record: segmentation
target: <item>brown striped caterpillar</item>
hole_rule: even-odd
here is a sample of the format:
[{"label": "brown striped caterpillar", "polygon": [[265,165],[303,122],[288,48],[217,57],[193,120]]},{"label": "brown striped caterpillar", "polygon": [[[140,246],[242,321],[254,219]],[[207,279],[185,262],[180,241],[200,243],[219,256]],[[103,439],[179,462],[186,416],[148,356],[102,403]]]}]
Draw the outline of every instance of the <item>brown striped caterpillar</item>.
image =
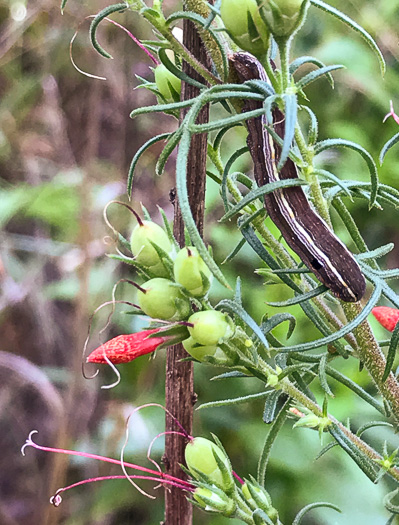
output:
[{"label": "brown striped caterpillar", "polygon": [[[328,287],[335,296],[346,302],[357,302],[364,296],[366,286],[365,279],[355,259],[346,247],[334,234],[320,216],[313,211],[301,186],[279,189],[264,196],[266,209],[272,220],[280,230],[286,242],[323,284]],[[280,148],[272,139],[266,128],[267,123],[265,115],[245,121],[248,132],[247,144],[254,163],[255,178],[258,186],[283,179],[298,178],[297,168],[289,157],[279,173],[276,167],[280,153]],[[248,53],[235,53],[230,59],[242,83],[251,79],[269,81],[263,67],[257,59]],[[280,110],[273,109],[274,128],[279,137],[284,137],[284,116]],[[250,111],[262,107],[261,103],[251,100],[245,100],[244,111]]]}]

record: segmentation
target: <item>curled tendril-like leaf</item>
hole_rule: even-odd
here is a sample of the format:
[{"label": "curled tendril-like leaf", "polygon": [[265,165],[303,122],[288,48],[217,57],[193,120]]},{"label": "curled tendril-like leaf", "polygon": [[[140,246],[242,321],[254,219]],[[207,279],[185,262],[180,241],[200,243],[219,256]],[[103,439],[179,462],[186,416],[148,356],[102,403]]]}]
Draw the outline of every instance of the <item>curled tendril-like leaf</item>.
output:
[{"label": "curled tendril-like leaf", "polygon": [[176,66],[169,58],[166,52],[166,49],[161,48],[158,53],[159,58],[164,66],[175,76],[181,80],[198,88],[202,89],[206,88],[206,85],[192,78]]},{"label": "curled tendril-like leaf", "polygon": [[385,156],[390,149],[398,142],[399,142],[399,133],[396,133],[391,139],[387,141],[381,150],[379,157],[380,166],[383,163]]},{"label": "curled tendril-like leaf", "polygon": [[151,146],[157,142],[164,140],[170,137],[170,133],[164,133],[153,137],[150,139],[142,146],[138,149],[133,158],[130,165],[127,180],[127,193],[130,199],[131,195],[133,182],[134,171],[138,161],[143,153]]},{"label": "curled tendril-like leaf", "polygon": [[[302,65],[307,64],[312,64],[317,66],[320,68],[324,68],[327,66],[323,62],[316,58],[312,56],[303,56],[298,58],[291,63],[289,68],[290,74],[294,74]],[[329,82],[332,88],[334,87],[334,81],[332,76],[329,72],[326,75]]]},{"label": "curled tendril-like leaf", "polygon": [[351,141],[346,140],[342,139],[328,139],[315,144],[315,153],[316,155],[325,150],[329,148],[336,147],[345,147],[353,150],[359,153],[363,158],[366,162],[369,169],[371,181],[371,190],[369,208],[370,209],[374,206],[376,201],[378,190],[378,186],[379,184],[377,168],[375,163],[373,159],[369,153],[361,146]]},{"label": "curled tendril-like leaf", "polygon": [[267,465],[269,460],[272,447],[277,437],[279,432],[282,428],[287,416],[287,411],[289,407],[289,397],[280,410],[277,416],[274,420],[266,438],[264,446],[259,459],[257,473],[257,480],[260,484],[260,485],[264,486],[265,482]]},{"label": "curled tendril-like leaf", "polygon": [[302,519],[306,513],[315,508],[323,507],[327,508],[331,508],[336,511],[341,513],[342,512],[339,507],[328,502],[315,502],[304,507],[296,516],[293,522],[292,521],[292,525],[298,525],[301,523]]},{"label": "curled tendril-like leaf", "polygon": [[98,52],[100,54],[106,58],[114,58],[107,51],[102,48],[97,39],[96,35],[98,27],[102,20],[112,13],[119,12],[123,11],[129,7],[128,2],[124,2],[109,6],[100,11],[95,17],[92,22],[90,28],[90,36],[91,42],[93,46]]},{"label": "curled tendril-like leaf", "polygon": [[384,498],[383,503],[385,507],[387,510],[395,515],[399,515],[399,505],[393,503],[394,498],[398,495],[399,491],[399,487],[393,491],[387,494]]},{"label": "curled tendril-like leaf", "polygon": [[337,9],[326,3],[321,0],[310,0],[313,5],[332,15],[347,25],[352,29],[360,34],[374,51],[376,54],[379,62],[382,75],[384,75],[386,70],[386,66],[384,58],[378,46],[374,40],[368,32],[358,24],[349,17]]},{"label": "curled tendril-like leaf", "polygon": [[332,71],[342,69],[346,66],[340,65],[333,65],[329,66],[326,66],[319,69],[311,72],[303,77],[296,83],[296,87],[298,91],[302,89],[318,79],[319,78],[330,73]]}]

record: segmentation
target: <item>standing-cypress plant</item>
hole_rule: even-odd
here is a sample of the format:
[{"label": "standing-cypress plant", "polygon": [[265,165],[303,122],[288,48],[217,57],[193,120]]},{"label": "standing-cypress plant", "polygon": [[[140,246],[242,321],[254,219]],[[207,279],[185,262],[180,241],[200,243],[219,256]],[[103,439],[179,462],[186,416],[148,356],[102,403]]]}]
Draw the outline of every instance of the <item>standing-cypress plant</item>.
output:
[{"label": "standing-cypress plant", "polygon": [[[332,73],[343,66],[326,64],[309,55],[293,59],[293,44],[311,9],[327,12],[362,36],[375,54],[384,75],[386,62],[373,38],[353,20],[322,0],[222,0],[213,5],[201,0],[187,2],[185,9],[166,16],[159,0],[149,7],[141,0],[132,0],[104,8],[93,20],[90,33],[94,48],[106,58],[110,56],[97,39],[97,29],[104,18],[123,10],[136,11],[154,27],[158,39],[143,43],[152,53],[156,52],[164,68],[147,87],[157,94],[158,104],[134,110],[130,116],[163,112],[178,118],[176,130],[150,139],[134,156],[128,176],[128,195],[134,198],[133,177],[138,160],[151,144],[167,139],[155,169],[161,175],[166,162],[176,148],[176,215],[173,234],[165,218],[163,234],[152,235],[155,227],[140,231],[139,246],[119,237],[125,249],[133,248],[132,258],[119,254],[114,257],[135,267],[142,279],[134,312],[149,316],[149,329],[133,336],[120,336],[101,346],[87,360],[114,365],[169,346],[167,375],[177,389],[177,397],[167,385],[168,437],[166,475],[151,471],[151,477],[171,488],[165,523],[190,523],[191,514],[175,494],[190,494],[190,503],[206,511],[254,525],[283,523],[265,485],[273,485],[273,479],[266,475],[271,450],[283,427],[306,427],[331,438],[318,457],[339,446],[374,484],[385,476],[399,482],[397,452],[387,443],[379,450],[362,438],[365,431],[383,425],[392,428],[392,436],[399,420],[399,382],[393,370],[398,339],[399,297],[389,280],[399,277],[399,269],[382,269],[378,260],[394,248],[390,245],[369,249],[346,203],[346,199],[365,201],[370,209],[384,205],[398,206],[399,191],[379,182],[376,161],[360,144],[341,138],[318,140],[318,120],[307,97],[307,86],[325,76],[333,85]],[[225,407],[264,398],[263,419],[267,428],[256,477],[247,472],[244,480],[234,469],[220,441],[191,436],[192,361],[224,369],[217,379],[256,378],[261,384],[258,393],[210,402],[200,408]],[[247,275],[238,275],[233,289],[202,237],[205,173],[218,184],[224,211],[221,222],[236,220],[240,240],[224,262],[232,261],[243,246],[251,247],[264,266],[257,271],[267,284],[280,284],[291,297],[265,305],[263,319],[253,319],[241,294],[241,283]],[[369,404],[381,420],[361,423],[354,430],[350,423],[340,421],[328,408],[334,393],[333,379]],[[332,148],[348,148],[360,154],[370,175],[370,181],[343,180],[315,163],[318,155]],[[378,399],[335,366],[350,357],[366,369],[378,393]],[[248,139],[225,159],[221,152],[231,128],[245,125]],[[332,206],[344,224],[353,254],[334,233],[330,213]],[[378,342],[366,318],[372,313],[392,334],[389,340]],[[307,318],[321,334],[309,342],[303,329],[293,345],[287,341]],[[254,175],[233,170],[234,163],[248,151],[253,161]],[[323,506],[338,510],[332,502],[316,502],[303,507],[292,522],[298,525],[309,510]],[[395,488],[383,501],[392,522],[398,511]],[[185,448],[186,468],[170,464],[174,448]],[[225,287],[225,297],[215,304],[212,295],[212,277]],[[184,42],[177,39],[172,29],[184,20]],[[298,304],[305,315],[297,320],[287,309]],[[399,139],[397,135],[382,148],[380,160]],[[277,328],[287,320],[290,326],[285,338]],[[301,66],[315,65],[309,73],[299,76]],[[384,297],[394,308],[376,306]],[[279,307],[282,313],[270,315],[268,307]],[[183,82],[183,94],[178,101],[179,79]],[[308,124],[305,130],[300,113],[306,116]],[[217,110],[208,118],[208,107]],[[121,461],[122,467],[138,468]],[[29,439],[28,444],[45,450]],[[206,53],[196,55],[197,46]],[[210,163],[206,169],[205,149]]]}]

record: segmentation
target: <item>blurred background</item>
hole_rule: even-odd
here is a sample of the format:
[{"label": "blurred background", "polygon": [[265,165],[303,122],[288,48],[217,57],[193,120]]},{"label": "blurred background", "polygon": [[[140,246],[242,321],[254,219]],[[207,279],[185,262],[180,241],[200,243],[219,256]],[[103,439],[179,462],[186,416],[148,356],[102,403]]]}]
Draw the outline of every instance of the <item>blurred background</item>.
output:
[{"label": "blurred background", "polygon": [[[29,449],[23,458],[19,451],[32,428],[39,431],[35,441],[46,446],[60,446],[118,458],[124,438],[125,419],[133,408],[149,402],[164,402],[164,351],[160,351],[155,359],[142,358],[120,368],[123,380],[114,390],[99,389],[115,379],[106,366],[94,380],[84,380],[81,371],[82,351],[92,312],[102,303],[110,300],[112,287],[121,277],[135,279],[133,270],[106,257],[115,251],[111,233],[103,221],[103,208],[112,198],[125,200],[127,170],[134,153],[150,136],[176,128],[172,117],[156,115],[129,119],[129,113],[136,107],[156,103],[153,94],[138,87],[137,74],[152,81],[151,62],[118,27],[103,22],[99,35],[115,60],[105,60],[92,49],[88,39],[89,17],[107,5],[103,0],[69,1],[62,17],[58,3],[47,0],[0,0],[0,381],[0,523],[4,525],[47,524],[84,525],[144,524],[160,523],[163,515],[162,489],[153,504],[124,481],[108,481],[78,488],[66,494],[62,505],[54,510],[47,501],[58,487],[90,477],[118,473],[120,469],[82,458],[68,458]],[[388,67],[385,79],[381,78],[377,60],[360,36],[312,6],[307,23],[297,39],[294,55],[314,55],[328,64],[343,63],[348,69],[335,73],[335,91],[323,79],[306,88],[310,103],[320,122],[320,138],[337,137],[357,141],[376,158],[382,146],[398,129],[392,118],[382,125],[391,98],[399,111],[399,33],[399,0],[331,0],[331,4],[347,13],[371,33],[383,51]],[[315,431],[287,427],[273,449],[267,485],[284,524],[290,523],[300,507],[315,501],[328,501],[342,507],[342,515],[328,509],[312,511],[305,519],[306,524],[383,525],[389,517],[381,501],[392,486],[385,479],[376,487],[336,448],[315,462],[321,446]],[[228,408],[203,410],[195,415],[195,434],[208,437],[211,431],[221,439],[240,476],[256,475],[256,464],[268,429],[262,421],[262,402]],[[133,193],[133,205],[137,210],[141,201],[159,223],[158,204],[172,220],[169,192],[173,185],[174,156],[163,178],[155,178],[154,165],[161,148],[158,143],[147,152],[138,165]],[[244,303],[258,321],[266,310],[265,300],[280,300],[288,296],[281,286],[264,287],[254,270],[262,265],[248,248],[223,269],[231,283],[238,272],[244,279]],[[370,248],[397,241],[399,212],[389,208],[369,212],[362,200],[350,206]],[[213,247],[216,259],[221,262],[239,240],[233,225],[216,224],[223,213],[217,189],[211,181],[208,186],[206,239]],[[257,380],[209,381],[216,371],[206,366],[196,366],[196,391],[201,403],[260,391]],[[150,466],[145,458],[149,442],[164,429],[164,413],[151,407],[135,416],[127,457],[136,463]],[[127,308],[119,304],[108,328],[100,335],[109,311],[105,308],[94,318],[89,349],[116,335],[138,331],[146,322],[123,313]],[[344,422],[349,416],[354,429],[369,420],[379,419],[377,413],[338,384],[331,384],[337,397],[329,402],[332,413]],[[342,150],[321,159],[321,164],[342,178],[369,179],[365,163],[353,153]],[[152,38],[150,27],[132,12],[112,17],[140,38]],[[391,150],[379,174],[383,182],[397,187],[399,148]],[[108,210],[111,221],[127,237],[134,223],[128,211],[115,205]],[[366,372],[359,372],[357,361],[349,359],[338,367],[373,394]],[[290,309],[299,318],[294,340],[307,340],[318,336],[297,308]],[[379,449],[386,438],[391,448],[399,445],[386,430],[369,431],[371,444]],[[70,61],[69,42],[78,28],[72,56],[83,71],[108,78],[104,82],[77,73]],[[194,523],[218,525],[228,521],[196,510]],[[243,144],[244,133],[230,133],[225,156]],[[121,284],[116,297],[134,302],[134,289]],[[211,299],[215,303],[229,293],[214,283]],[[398,247],[385,262],[390,268],[399,265]],[[161,457],[163,445],[161,438],[155,444],[154,457]],[[252,163],[244,156],[238,168],[249,171]],[[165,10],[170,12],[180,4],[165,0]],[[337,231],[347,240],[341,224],[336,220]],[[388,336],[374,324],[378,337]]]}]

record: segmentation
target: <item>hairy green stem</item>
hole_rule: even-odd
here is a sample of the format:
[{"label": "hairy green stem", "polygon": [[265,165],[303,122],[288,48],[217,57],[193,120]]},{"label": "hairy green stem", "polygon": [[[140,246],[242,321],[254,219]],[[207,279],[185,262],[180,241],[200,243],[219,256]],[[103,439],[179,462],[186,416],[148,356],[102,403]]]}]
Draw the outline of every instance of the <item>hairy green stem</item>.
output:
[{"label": "hairy green stem", "polygon": [[[389,402],[393,413],[396,420],[399,421],[399,383],[392,371],[385,382],[382,382],[382,378],[386,364],[385,358],[374,335],[368,322],[364,321],[361,325],[358,326],[354,332],[358,345],[357,353],[360,360],[364,365],[384,399]],[[344,303],[343,306],[345,313],[349,321],[358,315],[361,311],[361,307],[359,303]]]},{"label": "hairy green stem", "polygon": [[222,82],[202,65],[179,40],[177,40],[165,24],[165,18],[156,17],[144,10],[143,15],[169,43],[172,50],[191,66],[198,73],[207,81],[212,85],[219,84]]},{"label": "hairy green stem", "polygon": [[[322,408],[294,385],[288,378],[284,378],[276,385],[276,389],[280,390],[288,395],[297,402],[309,410],[318,417],[322,418],[324,416]],[[369,458],[375,462],[384,458],[359,437],[354,434],[346,427],[332,416],[328,414],[327,417],[340,428],[351,441],[360,450]],[[276,371],[269,365],[260,358],[259,359],[259,368],[265,376],[266,381],[272,375],[276,375]],[[399,468],[393,466],[387,473],[396,480],[399,481]]]},{"label": "hairy green stem", "polygon": [[[220,50],[216,44],[214,39],[210,33],[206,30],[201,27],[197,27],[198,32],[201,38],[204,43],[207,50],[211,57],[216,69],[221,77],[223,74],[223,63],[222,56]],[[184,0],[183,4],[185,9],[185,10],[194,12],[200,15],[205,19],[209,16],[210,12],[208,4],[205,0]],[[227,49],[227,43],[226,46]]]},{"label": "hairy green stem", "polygon": [[[335,198],[332,203],[345,225],[345,226],[349,233],[358,250],[363,253],[368,251],[368,247],[360,233],[360,232],[353,218],[348,209],[343,202],[341,198]],[[368,264],[373,268],[377,270],[379,269],[378,263],[373,259],[369,259]]]}]

